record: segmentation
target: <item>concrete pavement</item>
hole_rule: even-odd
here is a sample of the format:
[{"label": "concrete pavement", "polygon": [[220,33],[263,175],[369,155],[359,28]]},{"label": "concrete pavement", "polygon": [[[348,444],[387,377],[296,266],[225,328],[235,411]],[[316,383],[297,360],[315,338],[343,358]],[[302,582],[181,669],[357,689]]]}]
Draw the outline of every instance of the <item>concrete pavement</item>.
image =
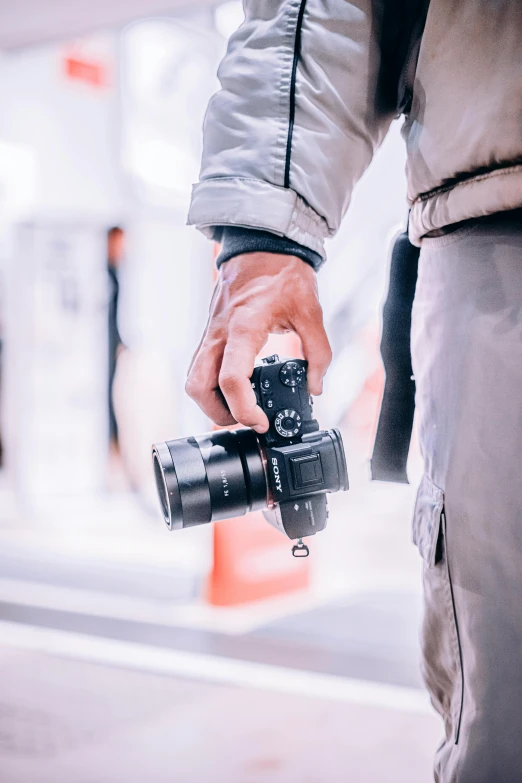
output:
[{"label": "concrete pavement", "polygon": [[0,700],[0,778],[3,783],[174,783],[430,783],[431,758],[441,730],[435,717],[317,698],[199,682],[101,665],[3,646],[0,650],[2,681]]},{"label": "concrete pavement", "polygon": [[420,610],[420,561],[410,542],[409,524],[414,488],[371,485],[360,480],[349,494],[332,498],[332,526],[313,545],[314,581],[311,592],[250,606],[222,609],[207,606],[197,597],[208,560],[208,530],[195,531],[195,537],[166,535],[160,522],[139,511],[129,497],[97,499],[81,509],[51,501],[48,512],[36,518],[20,516],[15,505],[0,504],[0,783],[261,783],[430,783],[433,752],[442,734],[439,720],[430,711],[419,679],[417,630]]}]

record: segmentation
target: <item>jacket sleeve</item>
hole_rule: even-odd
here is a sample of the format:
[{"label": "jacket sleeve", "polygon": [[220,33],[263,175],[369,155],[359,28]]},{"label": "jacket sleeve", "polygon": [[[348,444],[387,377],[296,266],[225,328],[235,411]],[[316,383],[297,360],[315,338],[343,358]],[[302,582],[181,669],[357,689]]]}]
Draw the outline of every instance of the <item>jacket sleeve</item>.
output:
[{"label": "jacket sleeve", "polygon": [[324,238],[334,235],[349,204],[353,188],[364,172],[385,135],[394,116],[396,104],[380,95],[384,0],[245,0],[245,21],[232,39],[218,73],[222,89],[211,99],[204,125],[204,148],[200,182],[194,186],[189,221],[212,238],[217,226],[236,226],[264,230],[292,240],[324,256]]},{"label": "jacket sleeve", "polygon": [[223,227],[220,239],[221,251],[216,260],[216,264],[219,269],[223,263],[236,256],[248,253],[273,253],[281,255],[290,255],[300,258],[318,271],[324,263],[322,256],[309,248],[285,237],[277,236],[271,232],[233,226]]}]

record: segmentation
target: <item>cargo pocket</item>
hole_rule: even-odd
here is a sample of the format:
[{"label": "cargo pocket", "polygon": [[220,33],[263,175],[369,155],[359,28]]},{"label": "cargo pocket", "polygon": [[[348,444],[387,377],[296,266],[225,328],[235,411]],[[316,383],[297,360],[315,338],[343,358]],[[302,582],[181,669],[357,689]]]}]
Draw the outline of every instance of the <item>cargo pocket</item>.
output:
[{"label": "cargo pocket", "polygon": [[420,485],[416,502],[413,523],[413,539],[424,561],[424,614],[421,635],[422,655],[422,673],[434,707],[444,718],[447,740],[458,744],[464,697],[464,682],[461,643],[448,555],[443,492],[425,475]]}]

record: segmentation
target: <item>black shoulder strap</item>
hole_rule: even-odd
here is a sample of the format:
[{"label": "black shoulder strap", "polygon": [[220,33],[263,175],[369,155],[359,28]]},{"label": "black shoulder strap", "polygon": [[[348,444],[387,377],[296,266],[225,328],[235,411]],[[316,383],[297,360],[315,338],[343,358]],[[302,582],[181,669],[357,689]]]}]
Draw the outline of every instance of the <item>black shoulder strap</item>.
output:
[{"label": "black shoulder strap", "polygon": [[411,319],[417,279],[420,249],[412,245],[406,232],[398,235],[394,242],[391,253],[388,292],[383,311],[383,324],[381,344],[381,351],[385,372],[386,380],[371,464],[371,478],[375,480],[408,483],[406,468],[412,432],[415,407],[415,383],[413,377],[411,354]]},{"label": "black shoulder strap", "polygon": [[[410,244],[407,231],[396,236],[390,255],[389,284],[387,296],[383,311],[383,321],[381,351],[385,372],[385,385],[371,463],[371,478],[375,480],[408,483],[407,464],[415,410],[415,391],[411,355],[411,325],[413,304],[417,280],[420,249]],[[414,0],[417,12],[409,17],[415,21],[408,32],[414,40],[417,57],[420,47],[431,0]],[[405,100],[402,111],[407,111],[411,101]],[[405,5],[411,8],[408,0]]]},{"label": "black shoulder strap", "polygon": [[380,73],[380,92],[385,104],[396,109],[398,114],[408,113],[411,103],[411,91],[413,84],[413,78],[431,0],[387,0],[381,4],[382,10],[380,45],[381,64]]}]

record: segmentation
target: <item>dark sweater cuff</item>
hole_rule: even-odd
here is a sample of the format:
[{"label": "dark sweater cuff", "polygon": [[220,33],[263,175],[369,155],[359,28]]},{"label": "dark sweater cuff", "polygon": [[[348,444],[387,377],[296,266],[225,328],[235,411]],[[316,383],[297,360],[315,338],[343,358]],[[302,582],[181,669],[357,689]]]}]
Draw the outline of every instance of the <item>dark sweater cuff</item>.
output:
[{"label": "dark sweater cuff", "polygon": [[238,255],[257,252],[265,252],[296,256],[312,266],[317,271],[325,261],[320,254],[296,242],[285,237],[281,237],[273,233],[260,230],[226,226],[216,228],[215,239],[221,242],[222,248],[216,262],[218,268],[225,262]]}]

